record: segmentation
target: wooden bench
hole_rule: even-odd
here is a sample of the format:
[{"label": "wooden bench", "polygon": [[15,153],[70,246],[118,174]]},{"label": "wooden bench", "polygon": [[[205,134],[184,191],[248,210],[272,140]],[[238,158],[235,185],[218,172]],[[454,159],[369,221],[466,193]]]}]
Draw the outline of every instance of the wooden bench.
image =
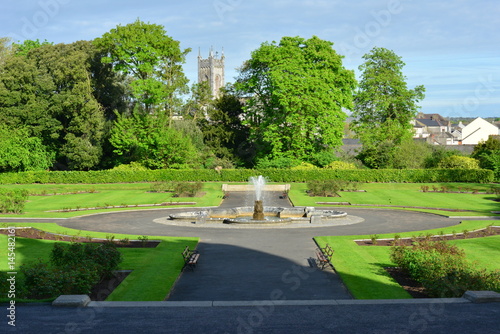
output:
[{"label": "wooden bench", "polygon": [[187,245],[182,253],[182,255],[184,259],[184,265],[183,269],[187,267],[194,271],[194,268],[196,265],[200,256],[199,252],[196,250],[190,250],[188,245]]},{"label": "wooden bench", "polygon": [[317,264],[322,270],[326,265],[330,264],[331,259],[333,255],[334,250],[333,250],[328,243],[324,248],[318,248],[316,252],[317,260]]}]

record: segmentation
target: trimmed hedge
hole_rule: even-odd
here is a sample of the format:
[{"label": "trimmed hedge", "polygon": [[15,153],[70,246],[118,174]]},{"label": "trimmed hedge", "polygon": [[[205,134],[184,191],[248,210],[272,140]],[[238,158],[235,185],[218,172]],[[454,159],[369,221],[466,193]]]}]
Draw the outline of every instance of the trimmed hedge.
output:
[{"label": "trimmed hedge", "polygon": [[124,171],[105,170],[101,171],[51,171],[8,173],[0,173],[0,184],[30,184],[37,183],[74,184],[123,183],[173,181],[229,182],[247,182],[250,176],[263,175],[271,182],[305,182],[317,180],[340,179],[353,182],[404,183],[460,182],[483,183],[489,183],[494,181],[494,171],[483,169],[386,169],[374,170],[360,169],[354,170],[320,169],[297,170],[285,169],[230,169],[218,171],[210,169],[199,169],[185,170],[167,169],[166,170]]}]

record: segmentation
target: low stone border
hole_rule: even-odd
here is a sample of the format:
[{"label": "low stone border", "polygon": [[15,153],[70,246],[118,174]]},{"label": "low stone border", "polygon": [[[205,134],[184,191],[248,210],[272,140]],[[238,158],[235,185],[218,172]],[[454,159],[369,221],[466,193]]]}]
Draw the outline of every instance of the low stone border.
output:
[{"label": "low stone border", "polygon": [[500,293],[499,293],[492,291],[466,291],[462,298],[469,300],[474,303],[485,303],[496,302],[500,302]]},{"label": "low stone border", "polygon": [[388,304],[428,304],[477,303],[500,302],[500,294],[492,291],[467,291],[462,298],[432,298],[410,299],[388,299],[366,300],[359,299],[347,300],[285,300],[281,301],[271,300],[245,301],[165,301],[143,302],[139,301],[135,302],[119,302],[121,301],[109,302],[105,301],[101,302],[90,301],[87,295],[62,295],[53,302],[53,306],[81,307],[180,307],[212,307],[245,306],[267,305],[280,306],[335,305],[352,305],[361,304],[365,305]]},{"label": "low stone border", "polygon": [[61,295],[52,302],[53,307],[54,306],[61,307],[83,307],[87,306],[90,302],[91,300],[89,296],[87,295]]}]

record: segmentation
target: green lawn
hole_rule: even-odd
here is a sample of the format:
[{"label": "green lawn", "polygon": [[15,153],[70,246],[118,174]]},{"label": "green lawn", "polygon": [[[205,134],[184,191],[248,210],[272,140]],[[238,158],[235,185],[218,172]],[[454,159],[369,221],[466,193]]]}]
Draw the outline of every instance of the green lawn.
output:
[{"label": "green lawn", "polygon": [[[361,235],[357,236],[320,236],[315,238],[316,242],[322,247],[327,243],[335,250],[332,263],[352,295],[358,299],[387,299],[412,298],[386,272],[383,267],[394,266],[390,259],[389,252],[389,247],[377,246],[359,246],[353,241],[359,239],[370,239],[370,235]],[[468,260],[477,262],[478,267],[493,270],[500,269],[500,263],[496,259],[500,258],[500,236],[491,236],[483,238],[457,240],[451,241],[464,249]],[[400,237],[410,237],[430,233],[437,236],[441,231],[445,234],[459,233],[465,229],[470,231],[481,228],[497,223],[496,221],[465,221],[458,225],[439,229],[423,231],[399,233]],[[379,235],[379,238],[392,238],[394,234]]]},{"label": "green lawn", "polygon": [[476,189],[479,191],[485,191],[490,189],[490,185],[484,184],[468,184],[464,183],[432,184],[394,183],[366,183],[359,186],[359,190],[366,190],[366,192],[341,192],[341,197],[311,197],[306,194],[307,185],[304,183],[298,183],[293,185],[289,195],[294,204],[298,206],[321,206],[316,202],[348,202],[352,204],[395,206],[437,208],[442,208],[454,210],[472,210],[472,212],[459,212],[435,210],[415,209],[413,210],[436,213],[449,216],[493,216],[492,211],[500,211],[500,203],[493,201],[497,195],[487,194],[455,193],[427,192],[425,193],[421,191],[421,185],[428,185],[432,190],[432,186],[440,187],[445,186],[451,189],[465,188],[466,187]]},{"label": "green lawn", "polygon": [[[22,185],[0,185],[0,188],[15,189],[26,189],[35,194],[46,194],[42,196],[30,196],[25,208],[25,212],[21,215],[15,215],[20,217],[59,218],[65,218],[110,211],[123,210],[134,210],[142,208],[134,205],[185,202],[193,202],[197,204],[181,206],[190,207],[218,206],[222,199],[223,193],[221,189],[221,183],[204,183],[203,196],[186,198],[174,198],[171,193],[155,193],[149,192],[151,183],[128,183],[126,184],[82,184],[62,185],[44,184]],[[129,205],[134,206],[127,208],[118,208],[94,210],[84,210],[82,209],[109,206],[122,206]],[[62,210],[71,209],[76,211],[66,212],[47,212],[54,210]],[[173,206],[161,206],[161,208],[167,208]],[[6,217],[12,217],[12,215],[0,215]],[[83,191],[87,193],[70,193]]]},{"label": "green lawn", "polygon": [[[67,208],[79,208],[109,205],[121,205],[150,204],[174,201],[185,202],[196,202],[195,206],[218,206],[222,198],[221,183],[204,183],[204,196],[196,198],[172,198],[168,193],[149,193],[150,183],[117,184],[39,185],[0,185],[0,188],[24,188],[33,193],[43,194],[66,193],[86,190],[89,193],[45,196],[30,196],[25,213],[21,215],[4,215],[4,217],[47,217],[62,218],[107,211],[126,210],[122,209],[96,210],[59,213],[46,211]],[[324,201],[329,202],[345,201],[354,204],[408,206],[473,210],[470,213],[426,210],[418,209],[418,211],[428,211],[446,215],[492,215],[491,211],[500,210],[500,205],[493,201],[494,195],[474,194],[424,193],[420,191],[421,184],[363,184],[360,188],[367,192],[343,192],[340,198],[309,197],[306,193],[306,185],[301,183],[293,183],[289,195],[295,206],[318,206],[316,202]],[[121,249],[125,259],[120,268],[134,270],[120,287],[107,300],[162,300],[171,288],[178,276],[182,265],[182,258],[180,254],[186,245],[194,247],[199,240],[195,238],[149,237],[163,241],[156,249]],[[352,240],[371,237],[366,235],[337,237],[325,236],[316,237],[316,241],[321,245],[329,243],[335,251],[333,262],[342,279],[355,297],[362,299],[385,298],[411,298],[382,268],[394,264],[390,262],[388,247],[362,247],[355,244]],[[500,255],[500,238],[496,237],[453,241],[466,249],[469,260],[477,261],[478,265],[490,269],[499,269],[497,260]],[[17,269],[24,262],[39,258],[47,259],[53,242],[18,238],[16,246],[16,261]],[[78,231],[47,223],[3,223],[3,227],[16,225],[21,226],[32,226],[46,231],[64,234],[105,238],[107,234],[96,232]],[[481,228],[497,221],[466,221],[456,226],[420,232],[400,233],[401,237],[430,233],[434,234],[459,232]],[[7,270],[6,237],[0,234],[0,270]],[[489,189],[489,185],[479,184],[446,184],[447,187],[471,187],[481,191]],[[115,239],[137,239],[138,236],[115,234]],[[378,236],[389,238],[394,236],[389,234]]]},{"label": "green lawn", "polygon": [[[181,254],[185,247],[195,248],[198,242],[198,238],[150,237],[150,240],[159,240],[163,241],[155,248],[118,248],[124,257],[119,269],[126,270],[133,270],[122,284],[109,296],[107,300],[118,301],[161,301],[165,298],[173,286],[183,267],[183,259]],[[48,262],[53,245],[56,241],[21,238],[16,238],[15,260],[16,270],[21,275],[19,271],[20,265],[41,259]],[[34,224],[9,224],[9,226],[32,226],[50,232],[54,232],[69,235],[77,235],[78,231],[62,227],[52,223]],[[9,271],[7,257],[7,236],[0,234],[0,271]],[[96,232],[85,232],[85,236],[105,238],[107,234]],[[116,234],[114,239],[121,239],[127,237],[132,240],[137,240],[138,235],[130,235]]]}]

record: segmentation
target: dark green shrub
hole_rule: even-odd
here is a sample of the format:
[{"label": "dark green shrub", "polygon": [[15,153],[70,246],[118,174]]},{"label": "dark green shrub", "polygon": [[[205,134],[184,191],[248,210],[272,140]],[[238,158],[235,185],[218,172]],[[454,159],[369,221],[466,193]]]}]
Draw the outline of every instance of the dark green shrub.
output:
[{"label": "dark green shrub", "polygon": [[401,183],[460,182],[489,183],[494,181],[494,172],[486,169],[380,169],[376,170],[360,169],[349,170],[333,169],[318,169],[298,170],[270,168],[261,169],[224,169],[220,170],[208,169],[175,170],[119,171],[106,170],[102,171],[68,171],[5,173],[0,173],[0,184],[62,183],[67,184],[84,183],[88,184],[103,183],[119,183],[172,181],[193,182],[215,182],[219,181],[230,182],[247,182],[250,176],[264,175],[271,182],[307,182],[313,180],[322,180],[337,179],[360,182],[396,182]]},{"label": "dark green shrub", "polygon": [[474,269],[467,265],[466,267],[454,268],[446,272],[446,274],[438,279],[425,279],[421,282],[430,296],[443,298],[460,297],[468,290],[477,291],[493,291],[500,292],[500,271],[491,271]]},{"label": "dark green shrub", "polygon": [[50,267],[48,263],[40,262],[24,265],[21,268],[24,278],[25,297],[32,299],[41,299],[57,297],[62,294],[85,294],[89,293],[91,289],[100,279],[97,268],[94,263],[82,263],[78,266],[61,268],[55,267]]},{"label": "dark green shrub", "polygon": [[47,263],[39,261],[39,262],[21,266],[20,270],[23,275],[24,273],[24,285],[28,294],[26,298],[41,299],[53,297],[57,295],[59,291],[57,285],[57,280],[55,277],[54,271]]},{"label": "dark green shrub", "polygon": [[151,183],[150,190],[152,192],[170,192],[174,191],[174,186],[172,182],[156,182],[152,184]]},{"label": "dark green shrub", "polygon": [[8,189],[0,189],[0,213],[12,213],[19,214],[23,212],[25,204],[29,196],[29,191],[25,189],[16,189],[12,190]]},{"label": "dark green shrub", "polygon": [[176,197],[194,197],[200,192],[203,187],[203,183],[201,182],[174,182],[173,187],[173,196]]},{"label": "dark green shrub", "polygon": [[307,190],[308,194],[312,196],[333,197],[340,197],[339,191],[352,191],[357,190],[359,186],[359,182],[354,182],[338,179],[332,179],[330,180],[315,180],[307,182]]},{"label": "dark green shrub", "polygon": [[412,278],[421,283],[425,288],[428,294],[433,297],[461,297],[466,290],[489,290],[500,291],[500,271],[493,272],[476,269],[465,260],[465,254],[463,250],[454,245],[450,245],[444,241],[436,241],[436,242],[424,240],[412,246],[395,246],[391,247],[391,260],[406,271]]},{"label": "dark green shrub", "polygon": [[97,272],[100,277],[109,277],[112,273],[112,271],[117,269],[119,264],[122,260],[121,254],[113,243],[107,242],[102,244],[88,243],[70,243],[72,244],[55,243],[50,258],[51,262],[55,267],[62,268],[72,268],[81,266],[86,263],[89,266],[95,266]]}]

